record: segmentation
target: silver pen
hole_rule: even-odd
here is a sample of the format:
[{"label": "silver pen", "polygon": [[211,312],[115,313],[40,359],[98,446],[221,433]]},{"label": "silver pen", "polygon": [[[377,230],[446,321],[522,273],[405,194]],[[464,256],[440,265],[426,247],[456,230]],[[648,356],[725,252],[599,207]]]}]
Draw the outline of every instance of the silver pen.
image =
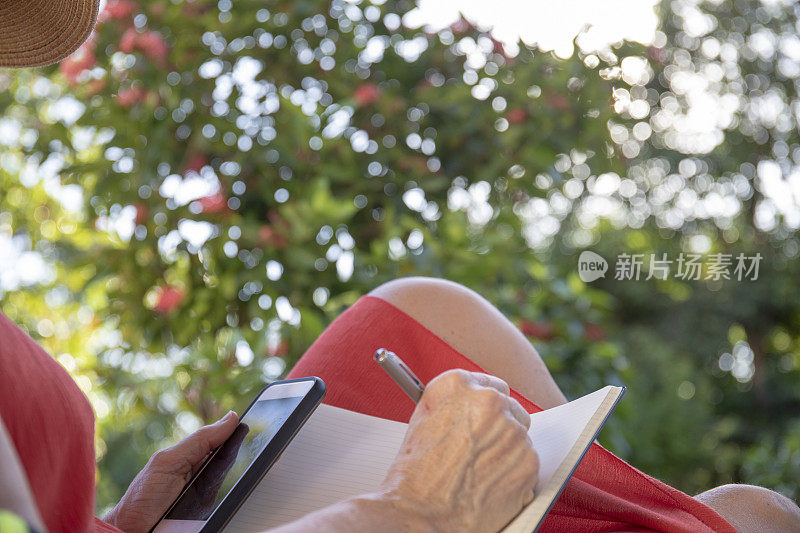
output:
[{"label": "silver pen", "polygon": [[423,393],[425,388],[423,384],[414,374],[406,364],[394,353],[381,347],[374,353],[374,359],[410,398],[416,403],[418,403]]}]

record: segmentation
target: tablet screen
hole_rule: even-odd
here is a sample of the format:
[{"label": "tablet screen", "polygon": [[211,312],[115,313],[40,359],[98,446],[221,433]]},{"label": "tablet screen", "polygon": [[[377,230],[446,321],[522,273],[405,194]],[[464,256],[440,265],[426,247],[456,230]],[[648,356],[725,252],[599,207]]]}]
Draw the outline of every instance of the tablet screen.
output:
[{"label": "tablet screen", "polygon": [[206,520],[235,485],[264,449],[311,388],[312,382],[299,382],[277,385],[267,388],[245,414],[233,434],[218,450],[165,517],[167,519],[192,520]]}]

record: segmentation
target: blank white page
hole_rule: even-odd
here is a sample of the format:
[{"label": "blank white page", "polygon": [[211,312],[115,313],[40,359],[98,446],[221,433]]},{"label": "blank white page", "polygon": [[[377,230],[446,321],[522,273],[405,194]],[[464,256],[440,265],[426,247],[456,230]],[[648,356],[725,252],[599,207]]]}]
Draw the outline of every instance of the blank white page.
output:
[{"label": "blank white page", "polygon": [[569,453],[574,444],[585,429],[591,418],[596,412],[612,387],[609,386],[584,396],[571,402],[531,415],[531,426],[529,433],[540,460],[539,480],[535,492],[539,493]]},{"label": "blank white page", "polygon": [[624,391],[622,387],[608,386],[560,406],[531,415],[531,426],[529,434],[540,459],[539,479],[536,487],[534,500],[504,529],[504,533],[529,533],[536,530],[587,450]]},{"label": "blank white page", "polygon": [[356,495],[374,491],[381,484],[401,445],[407,428],[406,424],[365,415],[322,404],[309,419],[286,449],[281,457],[242,505],[224,531],[228,533],[240,533],[259,532],[297,519],[311,512]]},{"label": "blank white page", "polygon": [[[345,410],[323,404],[314,413],[263,480],[254,490],[225,529],[225,533],[256,533],[298,519],[309,513],[353,496],[374,491],[382,482],[402,444],[407,425]],[[535,529],[599,430],[624,389],[609,386],[561,406],[531,415],[531,427],[529,434],[540,459],[540,470],[535,499],[504,531],[529,532]]]}]

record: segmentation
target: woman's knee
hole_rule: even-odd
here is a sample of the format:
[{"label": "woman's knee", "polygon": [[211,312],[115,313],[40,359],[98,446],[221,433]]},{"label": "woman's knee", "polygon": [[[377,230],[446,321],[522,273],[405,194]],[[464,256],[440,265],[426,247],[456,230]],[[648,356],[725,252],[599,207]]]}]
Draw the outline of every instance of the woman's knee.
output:
[{"label": "woman's knee", "polygon": [[441,279],[421,277],[409,277],[391,281],[374,289],[369,295],[383,299],[402,310],[485,370],[507,381],[509,385],[542,407],[546,408],[564,403],[565,399],[550,375],[538,354],[530,343],[508,319],[488,301],[473,290],[454,282]]},{"label": "woman's knee", "polygon": [[500,323],[505,319],[488,301],[467,287],[445,279],[422,277],[409,277],[394,280],[383,284],[371,291],[370,295],[387,301],[439,335],[459,349],[458,344],[465,345],[476,351],[474,335],[466,335],[470,338],[465,340],[465,334],[474,330],[474,326],[482,324],[485,331],[496,322]]},{"label": "woman's knee", "polygon": [[696,496],[695,498],[713,509],[721,515],[738,530],[742,533],[771,531],[800,532],[800,509],[793,501],[778,493],[762,487],[743,484],[729,484],[711,489]]},{"label": "woman's knee", "polygon": [[371,291],[370,295],[381,298],[403,309],[409,309],[423,313],[431,302],[444,302],[451,303],[455,300],[472,303],[476,300],[481,298],[477,293],[460,284],[445,279],[416,276],[412,277],[400,278],[382,284]]}]

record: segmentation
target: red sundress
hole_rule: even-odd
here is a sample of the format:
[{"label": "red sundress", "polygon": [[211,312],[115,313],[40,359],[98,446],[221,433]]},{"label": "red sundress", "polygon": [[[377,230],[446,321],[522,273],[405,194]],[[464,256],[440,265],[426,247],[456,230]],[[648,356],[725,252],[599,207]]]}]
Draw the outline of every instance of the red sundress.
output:
[{"label": "red sundress", "polygon": [[[0,312],[0,415],[18,452],[46,526],[52,532],[118,531],[93,516],[95,492],[94,418],[90,403],[65,370],[28,336]],[[481,372],[479,367],[405,313],[381,299],[365,296],[334,321],[311,347],[290,373],[290,377],[318,375],[329,387],[325,403],[376,416],[407,422],[415,405],[388,378],[371,359],[375,348],[384,347],[398,351],[424,382],[453,367]],[[602,532],[611,531],[732,532],[736,530],[708,506],[628,465],[594,443],[545,521],[541,531]],[[532,413],[541,409],[515,392],[514,396]]]}]

